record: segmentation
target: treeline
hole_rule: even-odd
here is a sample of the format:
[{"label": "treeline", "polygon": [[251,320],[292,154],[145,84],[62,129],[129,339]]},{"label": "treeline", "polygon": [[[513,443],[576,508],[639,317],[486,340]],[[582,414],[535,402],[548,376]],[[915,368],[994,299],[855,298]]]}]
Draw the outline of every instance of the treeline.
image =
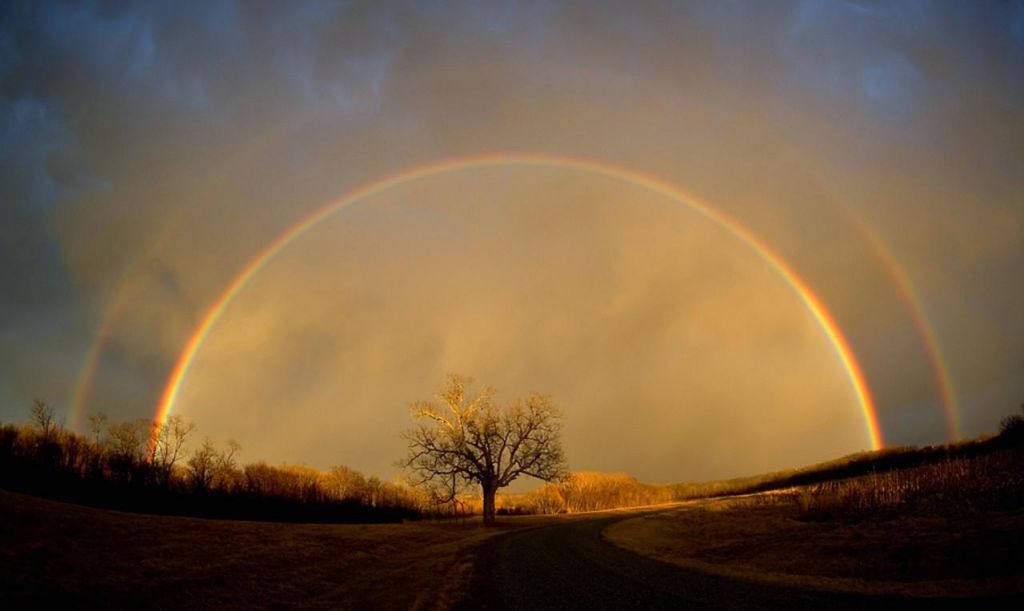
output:
[{"label": "treeline", "polygon": [[239,447],[234,441],[219,449],[207,439],[191,452],[186,454],[188,442],[194,435],[197,427],[174,415],[164,423],[145,421],[108,423],[102,415],[91,416],[89,435],[80,435],[59,426],[52,407],[36,400],[30,425],[0,424],[0,488],[66,501],[126,511],[220,518],[307,522],[389,522],[419,518],[432,509],[423,494],[407,486],[383,481],[340,466],[326,472],[302,466],[273,466],[260,462],[239,465],[237,458]]},{"label": "treeline", "polygon": [[[512,494],[499,494],[496,500],[497,515],[521,515],[573,513],[650,505],[675,501],[674,488],[668,485],[642,483],[634,477],[620,473],[588,472],[572,472],[564,480],[544,484],[535,490],[526,493]],[[480,513],[482,500],[478,497],[466,497],[459,500],[459,512],[470,515]]]},{"label": "treeline", "polygon": [[548,483],[518,499],[519,503],[511,503],[508,509],[509,513],[572,513],[657,504],[674,501],[670,486],[643,483],[631,476],[620,473],[586,472],[573,472],[564,481]]},{"label": "treeline", "polygon": [[[38,401],[33,405],[31,425],[0,425],[0,487],[66,501],[128,511],[219,518],[314,522],[382,522],[429,517],[464,517],[481,514],[482,499],[470,496],[444,498],[404,484],[380,481],[343,466],[324,471],[302,466],[272,466],[262,462],[238,464],[239,445],[229,442],[221,449],[207,440],[186,454],[187,442],[195,436],[196,427],[174,415],[163,424],[146,421],[108,423],[102,415],[90,416],[90,434],[77,434],[59,427],[51,407]],[[851,480],[988,455],[1005,449],[1024,447],[1024,415],[1006,417],[997,436],[936,446],[891,448],[857,454],[802,468],[716,482],[649,485],[622,473],[574,472],[561,481],[548,483],[526,494],[498,494],[497,513],[504,515],[571,513],[648,505],[701,498],[743,494]]]}]

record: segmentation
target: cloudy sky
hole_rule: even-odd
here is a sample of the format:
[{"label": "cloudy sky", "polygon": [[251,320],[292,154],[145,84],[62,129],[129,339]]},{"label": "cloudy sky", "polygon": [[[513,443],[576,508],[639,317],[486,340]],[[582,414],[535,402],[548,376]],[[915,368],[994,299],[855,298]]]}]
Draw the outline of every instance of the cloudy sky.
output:
[{"label": "cloudy sky", "polygon": [[[24,421],[35,396],[52,402],[70,427],[100,410],[117,420],[152,416],[181,351],[223,291],[256,255],[307,214],[363,185],[424,164],[488,154],[546,154],[597,162],[673,184],[734,219],[780,256],[831,312],[865,374],[887,445],[932,443],[993,432],[1024,396],[1024,2],[464,2],[307,2],[90,3],[3,2],[0,29],[0,421]],[[215,441],[239,440],[245,460],[349,466],[387,478],[395,474],[412,401],[432,396],[447,371],[461,372],[497,388],[500,401],[535,391],[549,393],[564,412],[564,445],[573,468],[629,472],[651,482],[712,479],[810,463],[871,446],[852,383],[829,338],[790,285],[753,247],[687,206],[627,180],[559,167],[510,165],[439,173],[387,189],[331,216],[274,256],[237,294],[201,344],[173,408]]]}]

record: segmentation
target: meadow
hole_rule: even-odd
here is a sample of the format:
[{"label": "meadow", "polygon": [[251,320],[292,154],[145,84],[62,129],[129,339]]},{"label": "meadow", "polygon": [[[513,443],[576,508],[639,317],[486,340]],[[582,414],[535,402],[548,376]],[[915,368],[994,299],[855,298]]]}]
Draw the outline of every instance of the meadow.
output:
[{"label": "meadow", "polygon": [[428,609],[449,607],[460,596],[472,565],[472,551],[483,542],[513,526],[486,529],[479,525],[422,522],[402,524],[299,524],[233,520],[215,520],[116,512],[47,500],[0,490],[0,599],[7,608],[138,608],[142,607],[183,608],[261,607],[299,603],[305,608],[354,608],[371,601],[378,608]]}]

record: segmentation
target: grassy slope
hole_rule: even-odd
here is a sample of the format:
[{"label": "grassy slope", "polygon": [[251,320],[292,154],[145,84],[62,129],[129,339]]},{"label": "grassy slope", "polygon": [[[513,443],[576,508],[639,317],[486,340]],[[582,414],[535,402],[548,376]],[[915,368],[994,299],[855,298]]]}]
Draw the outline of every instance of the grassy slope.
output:
[{"label": "grassy slope", "polygon": [[47,603],[113,607],[163,606],[170,607],[260,606],[361,607],[371,600],[375,608],[443,608],[456,598],[470,571],[472,548],[503,529],[484,529],[477,525],[407,524],[387,525],[312,525],[210,520],[120,513],[66,504],[0,491],[0,603],[0,607],[38,606]]},{"label": "grassy slope", "polygon": [[674,491],[674,497],[680,500],[753,493],[831,481],[870,474],[910,468],[963,458],[972,458],[999,451],[1006,447],[1006,440],[998,437],[980,437],[980,438],[933,446],[915,447],[891,447],[879,450],[860,452],[812,465],[786,470],[712,482],[668,484]]},{"label": "grassy slope", "polygon": [[[692,568],[742,578],[828,589],[947,596],[1024,595],[1024,454],[1020,430],[1010,435],[924,448],[900,448],[852,456],[801,469],[712,485],[712,493],[776,490],[751,496],[692,502],[677,510],[617,523],[605,531],[605,538],[627,549]],[[784,485],[801,487],[781,491]]]},{"label": "grassy slope", "polygon": [[674,511],[618,522],[604,532],[606,539],[629,550],[694,569],[734,577],[823,589],[930,596],[977,596],[1015,593],[1024,595],[1024,510],[995,511],[948,515],[901,515],[885,520],[855,522],[798,520],[799,508],[790,500],[766,501],[761,497],[694,501]]}]

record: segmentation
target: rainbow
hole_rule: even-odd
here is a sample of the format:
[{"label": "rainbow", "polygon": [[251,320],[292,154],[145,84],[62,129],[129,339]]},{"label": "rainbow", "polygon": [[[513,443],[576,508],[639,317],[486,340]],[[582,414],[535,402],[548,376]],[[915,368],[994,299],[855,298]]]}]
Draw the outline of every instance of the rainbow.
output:
[{"label": "rainbow", "polygon": [[[189,205],[179,208],[155,238],[149,241],[149,246],[134,266],[124,273],[116,293],[106,304],[103,319],[86,351],[84,361],[73,389],[67,426],[78,433],[82,431],[83,422],[103,351],[130,293],[130,285],[138,282],[146,266],[155,258],[162,247],[173,239],[174,230],[179,227],[187,211],[195,208],[199,199],[193,196]],[[212,194],[228,172],[242,166],[289,134],[314,121],[320,116],[317,112],[300,118],[280,121],[254,135],[240,153],[233,156],[227,162],[209,169],[195,194]],[[323,112],[330,110],[326,106]]]},{"label": "rainbow", "polygon": [[413,167],[364,185],[311,212],[280,234],[241,269],[211,305],[183,348],[166,383],[155,413],[155,422],[163,424],[169,416],[194,359],[210,331],[242,289],[278,254],[306,232],[337,212],[359,201],[399,186],[436,175],[495,167],[540,167],[569,170],[621,180],[653,192],[684,205],[725,229],[750,247],[781,276],[795,292],[826,334],[846,372],[864,417],[866,432],[872,449],[880,449],[884,444],[874,403],[863,373],[846,338],[825,306],[808,285],[777,253],[745,227],[710,205],[664,181],[627,169],[595,161],[544,154],[493,154],[452,159]]},{"label": "rainbow", "polygon": [[120,311],[127,292],[126,283],[122,282],[117,293],[108,306],[106,315],[86,353],[85,361],[74,386],[67,425],[72,431],[83,432],[82,421],[85,411],[85,406],[92,392],[93,384],[100,360],[100,356],[116,320],[116,314]]},{"label": "rainbow", "polygon": [[912,282],[907,274],[895,259],[880,237],[863,222],[855,220],[854,225],[868,244],[899,291],[900,295],[910,314],[917,333],[922,341],[932,374],[935,379],[941,399],[947,429],[951,442],[961,439],[961,430],[953,383],[934,332],[934,328],[923,307]]}]

